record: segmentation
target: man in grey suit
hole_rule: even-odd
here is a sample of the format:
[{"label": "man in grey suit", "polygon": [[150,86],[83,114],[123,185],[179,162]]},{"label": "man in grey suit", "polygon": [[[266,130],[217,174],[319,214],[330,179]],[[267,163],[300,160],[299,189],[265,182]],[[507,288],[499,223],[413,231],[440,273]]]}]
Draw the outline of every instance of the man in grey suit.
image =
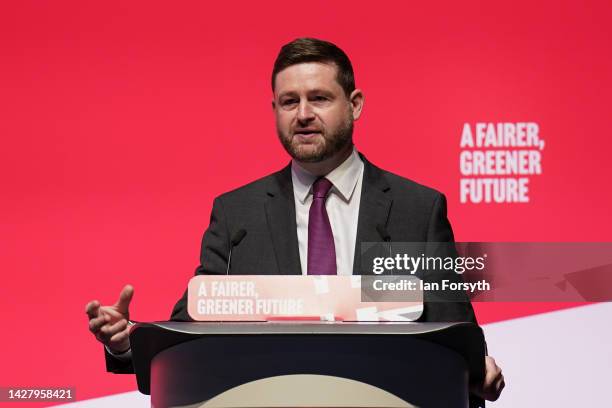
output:
[{"label": "man in grey suit", "polygon": [[[214,202],[210,222],[202,241],[200,265],[195,274],[294,274],[361,274],[360,243],[386,240],[413,242],[452,242],[453,234],[446,215],[446,202],[444,196],[436,191],[376,167],[355,149],[352,138],[354,122],[361,116],[364,100],[362,91],[356,88],[351,63],[345,53],[333,44],[315,39],[301,38],[283,46],[275,62],[272,77],[273,102],[278,137],[292,159],[291,163],[280,171],[216,198]],[[119,301],[114,306],[101,306],[97,300],[86,305],[90,331],[104,344],[108,370],[115,372],[132,372],[128,333],[129,305],[134,289],[128,284],[121,293]],[[425,302],[422,321],[476,321],[471,304],[467,302]],[[489,400],[497,399],[504,385],[503,375],[493,359],[487,356],[485,383],[476,385],[472,391]],[[186,292],[173,309],[171,319],[187,321]],[[232,253],[230,265],[228,260],[230,249]]]}]

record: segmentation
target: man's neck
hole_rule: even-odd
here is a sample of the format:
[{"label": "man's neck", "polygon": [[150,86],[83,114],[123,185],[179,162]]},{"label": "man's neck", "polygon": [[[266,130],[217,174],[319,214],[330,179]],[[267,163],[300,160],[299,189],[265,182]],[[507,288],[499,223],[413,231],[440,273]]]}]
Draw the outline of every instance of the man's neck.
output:
[{"label": "man's neck", "polygon": [[340,165],[351,155],[354,148],[354,144],[350,143],[335,155],[329,158],[319,162],[314,163],[302,162],[293,159],[299,166],[308,172],[314,175],[319,176],[324,176],[328,174]]}]

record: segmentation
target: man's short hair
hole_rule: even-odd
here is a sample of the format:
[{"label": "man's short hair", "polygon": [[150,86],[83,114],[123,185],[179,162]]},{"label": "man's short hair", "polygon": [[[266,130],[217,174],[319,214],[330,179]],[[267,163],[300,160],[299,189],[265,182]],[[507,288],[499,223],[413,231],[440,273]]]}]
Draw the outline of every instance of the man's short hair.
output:
[{"label": "man's short hair", "polygon": [[274,92],[275,81],[276,75],[281,71],[290,66],[302,63],[311,62],[316,62],[334,64],[337,69],[337,81],[343,89],[347,98],[355,88],[354,74],[351,62],[346,54],[338,47],[333,43],[313,38],[298,38],[284,45],[281,49],[275,61],[272,76],[272,89]]}]

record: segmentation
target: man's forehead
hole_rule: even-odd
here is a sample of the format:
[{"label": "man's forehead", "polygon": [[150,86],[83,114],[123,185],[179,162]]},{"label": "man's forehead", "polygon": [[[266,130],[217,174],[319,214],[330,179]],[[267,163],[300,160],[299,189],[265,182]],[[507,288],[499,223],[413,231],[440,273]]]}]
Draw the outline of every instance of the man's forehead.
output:
[{"label": "man's forehead", "polygon": [[320,89],[322,90],[339,91],[343,90],[337,80],[337,69],[336,65],[332,63],[312,62],[306,62],[290,66],[277,73],[275,80],[275,94],[291,92],[310,91]]}]

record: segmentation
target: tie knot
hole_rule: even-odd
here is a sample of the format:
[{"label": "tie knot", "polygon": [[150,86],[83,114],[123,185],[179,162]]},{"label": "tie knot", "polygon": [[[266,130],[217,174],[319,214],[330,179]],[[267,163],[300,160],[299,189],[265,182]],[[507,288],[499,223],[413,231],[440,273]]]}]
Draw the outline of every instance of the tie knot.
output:
[{"label": "tie knot", "polygon": [[313,187],[313,197],[316,198],[322,198],[324,199],[333,185],[329,180],[323,177],[321,177],[314,182]]}]

